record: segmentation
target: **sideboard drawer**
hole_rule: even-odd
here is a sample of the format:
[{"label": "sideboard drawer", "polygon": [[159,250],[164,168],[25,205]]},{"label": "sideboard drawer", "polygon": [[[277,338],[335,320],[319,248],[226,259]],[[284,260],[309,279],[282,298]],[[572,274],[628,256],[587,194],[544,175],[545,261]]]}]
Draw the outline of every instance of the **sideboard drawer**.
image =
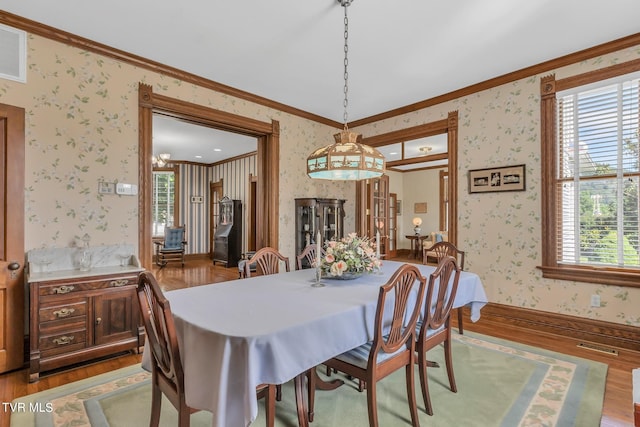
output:
[{"label": "sideboard drawer", "polygon": [[86,329],[79,329],[77,330],[72,330],[53,335],[45,336],[40,337],[39,343],[39,347],[44,357],[76,350],[86,347]]},{"label": "sideboard drawer", "polygon": [[138,280],[137,274],[133,276],[113,277],[102,279],[98,279],[92,278],[91,280],[81,281],[77,280],[72,282],[50,283],[44,283],[39,286],[39,295],[43,297],[48,296],[55,296],[70,295],[79,292],[103,289],[116,288],[127,286],[137,286]]},{"label": "sideboard drawer", "polygon": [[85,316],[87,312],[87,298],[78,299],[70,300],[65,303],[48,306],[44,306],[39,309],[39,316],[40,322],[45,322],[57,320],[68,319]]}]

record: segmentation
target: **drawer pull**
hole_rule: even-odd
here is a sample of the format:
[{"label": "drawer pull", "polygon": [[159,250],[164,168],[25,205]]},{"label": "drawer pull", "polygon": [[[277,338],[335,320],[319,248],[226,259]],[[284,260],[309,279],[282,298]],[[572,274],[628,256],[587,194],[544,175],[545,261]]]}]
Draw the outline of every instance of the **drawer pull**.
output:
[{"label": "drawer pull", "polygon": [[61,336],[61,337],[53,339],[52,342],[58,345],[65,345],[69,344],[73,341],[75,337],[73,336]]},{"label": "drawer pull", "polygon": [[67,317],[71,315],[75,312],[75,309],[73,308],[63,308],[61,309],[53,312],[53,314],[58,318],[63,318]]},{"label": "drawer pull", "polygon": [[57,287],[53,288],[53,293],[56,294],[65,294],[70,292],[74,290],[76,288],[72,285],[64,285]]},{"label": "drawer pull", "polygon": [[102,320],[99,316],[95,321],[96,325],[100,325],[102,321]]},{"label": "drawer pull", "polygon": [[128,280],[126,279],[117,279],[119,280],[114,280],[110,282],[111,286],[114,287],[119,287],[124,286],[128,284]]}]

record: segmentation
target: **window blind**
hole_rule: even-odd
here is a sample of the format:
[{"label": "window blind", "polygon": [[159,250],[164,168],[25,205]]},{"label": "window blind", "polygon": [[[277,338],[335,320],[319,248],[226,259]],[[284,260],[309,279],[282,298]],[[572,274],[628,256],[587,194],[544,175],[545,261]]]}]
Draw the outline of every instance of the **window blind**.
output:
[{"label": "window blind", "polygon": [[598,87],[583,88],[558,96],[556,185],[557,203],[556,225],[558,236],[557,262],[565,264],[640,268],[639,231],[639,166],[640,161],[638,144],[639,102],[639,79],[627,76],[626,80],[606,83]]},{"label": "window blind", "polygon": [[174,172],[159,172],[153,172],[152,212],[152,219],[153,225],[152,236],[163,236],[165,226],[172,226],[174,221],[174,198],[175,190],[174,186],[175,180]]}]

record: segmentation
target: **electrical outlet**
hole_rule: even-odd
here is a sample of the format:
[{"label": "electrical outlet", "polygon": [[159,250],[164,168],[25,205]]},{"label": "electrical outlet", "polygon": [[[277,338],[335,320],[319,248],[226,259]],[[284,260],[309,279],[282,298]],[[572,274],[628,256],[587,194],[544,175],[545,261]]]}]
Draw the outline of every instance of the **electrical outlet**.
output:
[{"label": "electrical outlet", "polygon": [[594,294],[592,295],[591,296],[591,307],[600,307],[601,303],[600,295]]}]

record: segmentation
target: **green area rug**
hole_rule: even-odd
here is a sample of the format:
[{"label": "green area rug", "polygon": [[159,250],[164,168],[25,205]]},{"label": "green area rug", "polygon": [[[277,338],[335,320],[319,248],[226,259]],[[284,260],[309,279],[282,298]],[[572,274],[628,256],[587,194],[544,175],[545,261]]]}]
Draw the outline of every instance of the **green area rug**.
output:
[{"label": "green area rug", "polygon": [[[468,332],[464,336],[454,335],[454,364],[458,393],[449,391],[442,349],[436,348],[429,352],[429,359],[440,363],[443,368],[429,368],[430,389],[434,413],[431,417],[425,413],[416,371],[416,391],[421,425],[438,427],[491,426],[599,426],[608,365]],[[17,399],[12,404],[11,427],[91,426],[112,427],[136,427],[148,425],[150,409],[150,375],[136,365]],[[311,427],[368,426],[366,394],[358,392],[355,383],[347,380],[345,385],[333,391],[317,391],[316,397],[315,419]],[[380,425],[384,427],[411,425],[404,382],[404,369],[378,382],[378,405]],[[297,423],[293,386],[291,382],[283,386],[283,401],[276,403],[276,425],[296,427]],[[177,426],[176,412],[170,403],[164,400],[160,425]],[[195,427],[211,426],[211,415],[206,412],[192,414],[191,425]],[[251,426],[265,426],[264,411],[261,405],[259,417]]]}]

